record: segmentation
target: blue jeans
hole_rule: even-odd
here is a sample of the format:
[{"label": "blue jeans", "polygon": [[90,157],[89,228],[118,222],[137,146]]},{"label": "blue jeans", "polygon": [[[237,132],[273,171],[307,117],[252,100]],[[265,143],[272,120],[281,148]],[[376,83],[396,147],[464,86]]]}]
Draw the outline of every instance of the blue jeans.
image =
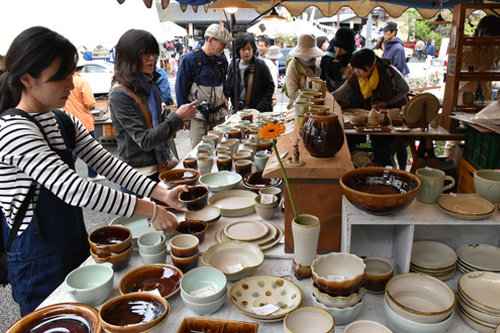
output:
[{"label": "blue jeans", "polygon": [[421,60],[422,50],[417,50],[418,61],[420,61]]}]

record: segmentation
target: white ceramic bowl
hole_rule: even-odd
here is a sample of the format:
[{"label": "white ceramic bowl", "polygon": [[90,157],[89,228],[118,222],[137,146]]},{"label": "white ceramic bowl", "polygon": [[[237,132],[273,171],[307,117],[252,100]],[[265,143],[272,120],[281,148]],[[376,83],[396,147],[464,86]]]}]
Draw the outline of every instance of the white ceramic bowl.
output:
[{"label": "white ceramic bowl", "polygon": [[225,274],[228,281],[235,281],[253,274],[253,273],[264,261],[264,254],[258,245],[249,242],[231,241],[226,241],[211,246],[202,254],[202,263],[207,266],[211,266],[220,270]]},{"label": "white ceramic bowl", "polygon": [[194,312],[198,315],[204,316],[208,316],[219,310],[226,301],[227,289],[220,298],[212,302],[203,304],[199,304],[188,301],[185,297],[185,294],[181,293],[181,297],[183,302],[185,306]]},{"label": "white ceramic bowl", "polygon": [[452,311],[450,315],[444,320],[440,322],[429,324],[419,323],[408,319],[401,316],[394,311],[389,305],[385,297],[383,303],[384,310],[388,324],[389,328],[395,333],[406,333],[410,332],[415,333],[442,333],[446,331],[452,323],[454,312]]},{"label": "white ceramic bowl", "polygon": [[357,321],[350,324],[344,329],[344,333],[368,333],[366,332],[373,333],[392,333],[392,331],[383,325],[374,321],[364,320],[360,321]]},{"label": "white ceramic bowl", "polygon": [[105,263],[97,265],[90,265],[79,267],[68,274],[65,279],[64,290],[74,299],[79,302],[89,305],[95,306],[102,303],[109,295],[113,287],[113,282],[114,272],[110,263]]},{"label": "white ceramic bowl", "polygon": [[284,320],[284,328],[286,332],[291,333],[309,332],[326,333],[330,333],[334,332],[335,326],[334,320],[328,312],[322,309],[314,307],[301,307],[287,314]]},{"label": "white ceramic bowl", "polygon": [[357,292],[362,286],[364,279],[366,266],[361,258],[353,254],[332,252],[321,256],[314,260],[311,266],[314,281],[320,290],[332,296],[347,296]]},{"label": "white ceramic bowl", "polygon": [[407,319],[421,323],[436,323],[445,320],[453,310],[456,302],[456,296],[452,289],[445,283],[436,278],[426,274],[416,273],[405,273],[394,276],[387,284],[385,297],[388,301],[389,306],[399,315]]},{"label": "white ceramic bowl", "polygon": [[314,294],[311,294],[312,302],[313,305],[326,311],[331,314],[334,320],[337,325],[341,325],[349,323],[357,317],[360,313],[362,309],[363,305],[363,297],[360,302],[350,307],[343,308],[341,309],[332,307],[328,307],[321,303],[315,298]]},{"label": "white ceramic bowl", "polygon": [[227,280],[225,275],[218,269],[211,267],[198,267],[191,270],[185,274],[181,281],[181,292],[186,300],[195,304],[205,304],[213,302],[220,298],[227,291]]},{"label": "white ceramic bowl", "polygon": [[226,171],[221,171],[219,172],[215,172],[206,174],[202,176],[199,180],[200,183],[208,187],[211,192],[218,192],[232,189],[237,186],[242,179],[241,175],[232,172]]},{"label": "white ceramic bowl", "polygon": [[328,294],[323,292],[317,287],[311,278],[312,289],[312,293],[318,301],[326,306],[340,309],[350,307],[360,302],[363,297],[365,292],[365,288],[358,289],[358,292],[352,294],[348,296],[331,296]]}]

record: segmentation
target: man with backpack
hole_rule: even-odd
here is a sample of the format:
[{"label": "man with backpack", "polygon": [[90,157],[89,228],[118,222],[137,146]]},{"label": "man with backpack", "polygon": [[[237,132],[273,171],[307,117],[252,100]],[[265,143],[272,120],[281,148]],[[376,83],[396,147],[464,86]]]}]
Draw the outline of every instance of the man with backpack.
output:
[{"label": "man with backpack", "polygon": [[228,100],[230,93],[226,80],[226,76],[228,65],[227,59],[223,53],[227,43],[233,40],[228,31],[219,24],[212,24],[207,29],[204,36],[205,40],[201,41],[195,49],[187,53],[181,58],[178,70],[176,82],[176,95],[178,106],[190,102],[198,100],[198,111],[196,117],[190,121],[190,134],[192,149],[196,146],[207,132],[217,125],[223,123],[228,112]]},{"label": "man with backpack", "polygon": [[417,51],[418,61],[422,60],[421,59],[422,53],[425,47],[425,43],[420,39],[418,39],[417,43],[415,45],[415,51]]}]

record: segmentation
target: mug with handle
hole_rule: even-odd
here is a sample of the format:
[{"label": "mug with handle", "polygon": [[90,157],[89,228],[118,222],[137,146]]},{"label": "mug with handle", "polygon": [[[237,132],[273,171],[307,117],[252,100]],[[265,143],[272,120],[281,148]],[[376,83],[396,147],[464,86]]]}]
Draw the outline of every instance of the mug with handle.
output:
[{"label": "mug with handle", "polygon": [[[416,170],[417,177],[421,180],[422,184],[417,194],[417,200],[424,203],[436,203],[439,198],[442,194],[442,192],[451,188],[455,185],[455,179],[450,176],[445,174],[442,170],[434,169],[427,167]],[[449,185],[444,185],[445,180],[451,181]]]}]

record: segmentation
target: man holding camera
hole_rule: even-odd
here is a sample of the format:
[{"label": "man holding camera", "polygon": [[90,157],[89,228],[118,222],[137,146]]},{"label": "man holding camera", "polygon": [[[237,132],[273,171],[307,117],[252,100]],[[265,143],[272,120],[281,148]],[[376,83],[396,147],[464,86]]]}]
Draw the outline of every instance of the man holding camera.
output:
[{"label": "man holding camera", "polygon": [[195,49],[185,54],[181,59],[179,66],[176,82],[176,96],[178,105],[182,105],[196,100],[198,101],[197,113],[194,119],[190,120],[190,131],[192,149],[199,143],[204,135],[215,126],[223,123],[228,112],[228,106],[229,88],[226,82],[226,76],[228,65],[227,59],[223,53],[227,43],[233,40],[228,31],[219,24],[212,24],[207,29],[205,33],[205,40],[200,42]]}]

